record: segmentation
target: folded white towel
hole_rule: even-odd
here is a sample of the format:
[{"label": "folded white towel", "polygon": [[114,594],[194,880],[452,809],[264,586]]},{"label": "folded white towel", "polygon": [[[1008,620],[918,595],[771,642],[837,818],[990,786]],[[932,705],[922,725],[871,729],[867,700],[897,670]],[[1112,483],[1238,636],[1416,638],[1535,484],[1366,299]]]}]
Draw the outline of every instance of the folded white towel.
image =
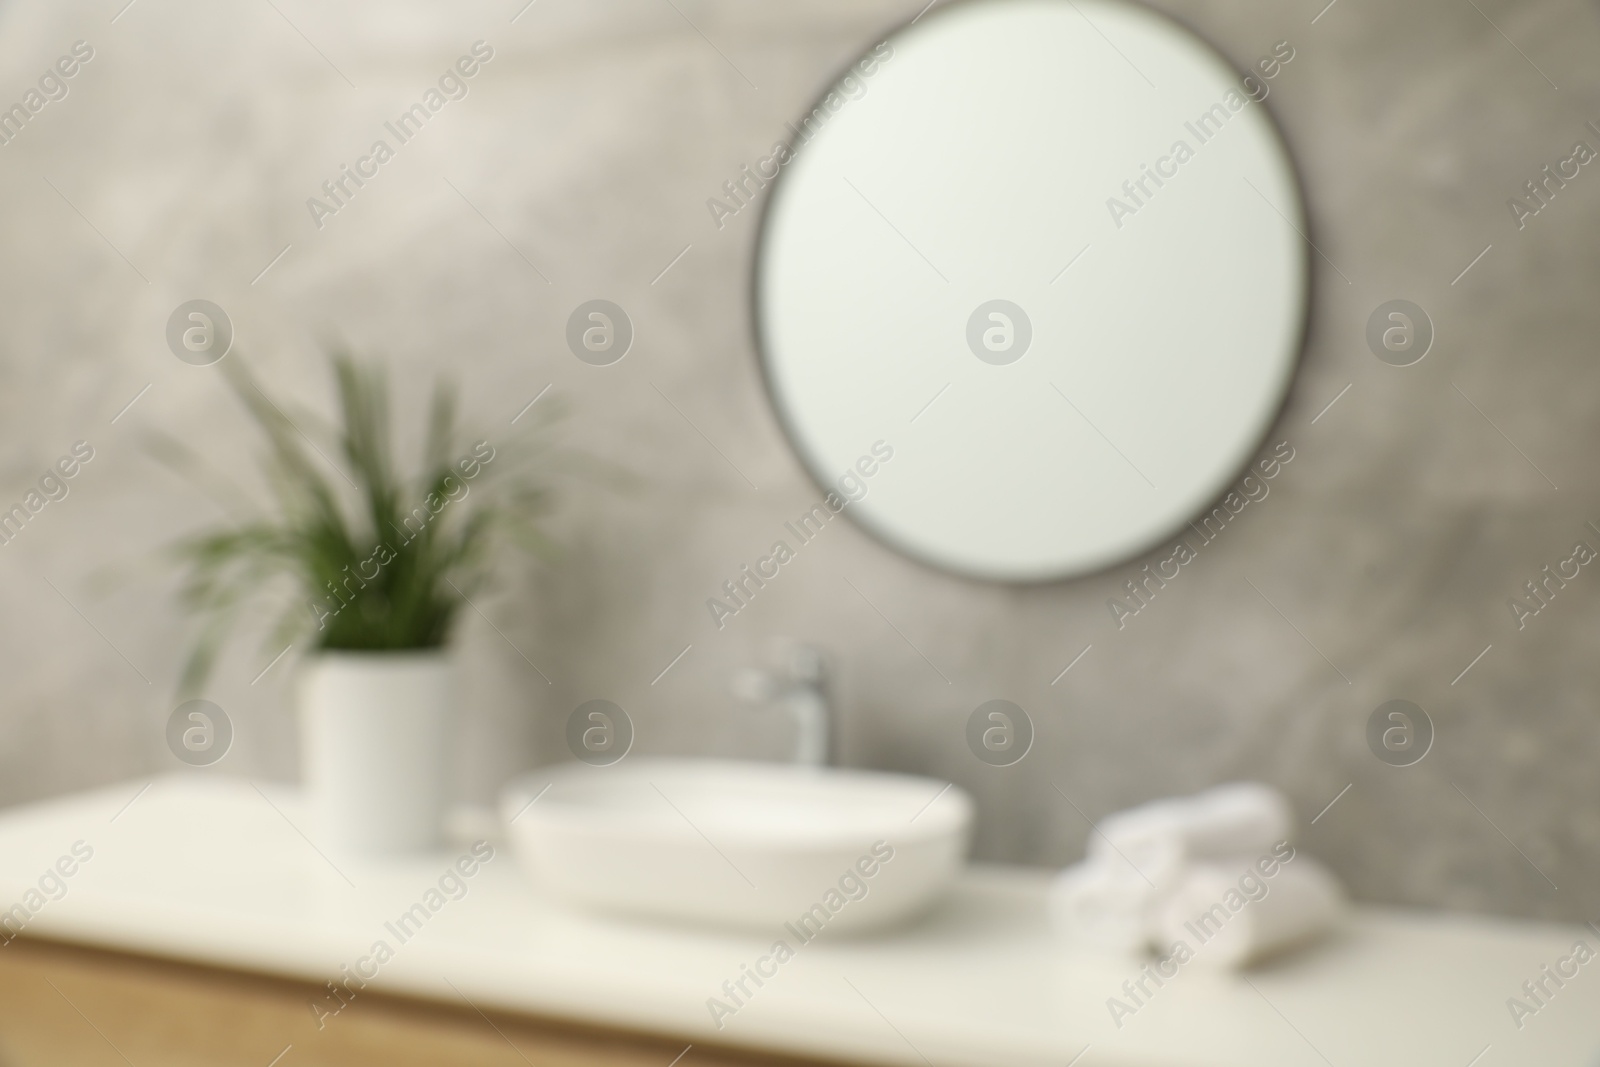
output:
[{"label": "folded white towel", "polygon": [[1124,868],[1130,866],[1159,889],[1170,888],[1190,862],[1240,855],[1253,856],[1270,852],[1274,845],[1290,838],[1294,818],[1288,801],[1278,790],[1260,783],[1243,782],[1220,786],[1191,797],[1155,801],[1106,818],[1089,840],[1089,861]]},{"label": "folded white towel", "polygon": [[1106,951],[1127,954],[1143,953],[1150,948],[1155,930],[1156,912],[1160,899],[1155,888],[1136,874],[1093,862],[1085,862],[1066,868],[1053,882],[1049,896],[1049,907],[1053,928],[1072,941]]},{"label": "folded white towel", "polygon": [[1238,968],[1280,950],[1310,940],[1332,926],[1344,911],[1344,898],[1338,883],[1326,869],[1309,857],[1295,855],[1288,863],[1263,862],[1256,855],[1192,865],[1179,879],[1157,910],[1157,944],[1165,956],[1181,941],[1189,947],[1195,963],[1221,968]]}]

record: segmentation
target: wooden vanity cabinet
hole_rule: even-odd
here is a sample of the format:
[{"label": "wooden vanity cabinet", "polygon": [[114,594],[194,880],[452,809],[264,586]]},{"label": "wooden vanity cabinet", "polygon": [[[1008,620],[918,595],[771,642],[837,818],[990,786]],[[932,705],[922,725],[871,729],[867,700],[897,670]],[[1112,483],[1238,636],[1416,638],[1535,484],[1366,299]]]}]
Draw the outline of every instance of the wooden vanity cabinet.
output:
[{"label": "wooden vanity cabinet", "polygon": [[445,1067],[800,1067],[813,1061],[696,1044],[659,1036],[612,1031],[497,1011],[481,1011],[464,1001],[457,1005],[364,993],[320,1028],[308,1004],[320,991],[312,984],[20,937],[0,946],[0,1067]]}]

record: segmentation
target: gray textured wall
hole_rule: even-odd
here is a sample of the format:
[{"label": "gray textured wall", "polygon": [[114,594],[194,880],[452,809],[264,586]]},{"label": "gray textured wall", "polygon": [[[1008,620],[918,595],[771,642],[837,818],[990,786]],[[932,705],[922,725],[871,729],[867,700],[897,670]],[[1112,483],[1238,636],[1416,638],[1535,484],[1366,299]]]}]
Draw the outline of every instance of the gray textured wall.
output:
[{"label": "gray textured wall", "polygon": [[[80,37],[97,56],[1,155],[0,495],[8,504],[79,438],[96,458],[0,555],[5,682],[0,800],[15,801],[175,768],[162,739],[184,635],[155,548],[221,513],[139,450],[141,428],[166,428],[245,479],[256,445],[213,369],[184,366],[163,345],[163,323],[178,302],[203,295],[229,309],[244,357],[277,392],[326,407],[319,339],[334,334],[391,362],[413,413],[434,370],[454,371],[485,426],[499,425],[548,384],[575,408],[568,439],[643,475],[631,496],[577,489],[558,524],[571,549],[561,567],[516,573],[482,605],[506,639],[474,614],[463,619],[462,795],[485,798],[512,771],[562,755],[561,720],[582,699],[608,696],[635,716],[639,751],[777,756],[787,744],[779,723],[736,704],[726,683],[777,635],[821,641],[838,657],[845,762],[948,776],[979,797],[981,858],[1051,865],[1077,857],[1093,819],[1128,804],[1245,775],[1284,786],[1307,822],[1350,785],[1304,838],[1363,898],[1544,916],[1593,917],[1600,852],[1595,634],[1600,633],[1600,575],[1587,568],[1519,633],[1506,599],[1581,538],[1600,549],[1598,363],[1600,171],[1591,165],[1519,232],[1505,201],[1600,122],[1597,13],[1554,0],[1334,4],[1241,2],[1164,3],[1243,65],[1285,38],[1298,50],[1270,97],[1302,170],[1318,248],[1308,352],[1274,436],[1297,451],[1271,491],[1121,632],[1103,605],[1137,563],[1079,581],[1018,591],[931,574],[838,523],[721,633],[710,627],[702,601],[815,496],[766,407],[748,333],[754,211],[716,229],[703,203],[743,163],[756,160],[836,69],[918,5],[840,0],[785,5],[642,0],[522,3],[340,5],[123,2],[35,3],[0,9],[0,97],[10,100]],[[234,715],[240,740],[216,773],[293,776],[292,657],[252,683],[270,657],[250,642],[225,662],[210,695]],[[479,37],[498,51],[474,84],[319,232],[303,202]],[[571,308],[596,296],[621,302],[638,326],[634,352],[610,369],[579,364],[560,339]],[[962,741],[966,714],[995,696],[1020,702],[1038,723],[1036,748],[1013,768],[980,765]],[[1362,342],[1368,314],[1394,296],[1419,301],[1438,326],[1434,351],[1409,369],[1380,364]],[[1418,701],[1438,725],[1435,750],[1410,769],[1379,763],[1362,739],[1370,711],[1392,696]]]}]

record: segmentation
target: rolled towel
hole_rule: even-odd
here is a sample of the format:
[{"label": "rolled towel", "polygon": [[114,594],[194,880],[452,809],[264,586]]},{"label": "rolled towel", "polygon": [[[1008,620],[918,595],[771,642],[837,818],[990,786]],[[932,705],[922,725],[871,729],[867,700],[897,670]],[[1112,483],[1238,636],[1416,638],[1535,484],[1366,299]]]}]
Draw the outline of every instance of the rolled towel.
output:
[{"label": "rolled towel", "polygon": [[1239,968],[1281,950],[1314,939],[1336,923],[1344,911],[1344,895],[1335,877],[1313,859],[1292,854],[1290,862],[1263,861],[1260,857],[1239,857],[1233,860],[1195,864],[1180,878],[1157,911],[1157,943],[1164,954],[1172,952],[1181,941],[1188,946],[1196,963],[1219,968]]},{"label": "rolled towel", "polygon": [[1160,890],[1170,886],[1182,871],[1187,857],[1186,834],[1193,812],[1182,800],[1159,800],[1105,818],[1089,837],[1086,862],[1134,877],[1147,879]]},{"label": "rolled towel", "polygon": [[1049,903],[1052,924],[1059,933],[1076,942],[1109,952],[1136,954],[1147,951],[1151,945],[1158,897],[1155,888],[1138,876],[1096,862],[1084,862],[1068,868],[1058,875],[1050,890]]},{"label": "rolled towel", "polygon": [[1156,801],[1107,817],[1090,839],[1089,860],[1126,868],[1130,866],[1162,890],[1174,884],[1190,862],[1236,856],[1254,856],[1270,852],[1274,845],[1290,838],[1293,822],[1292,808],[1280,791],[1261,783],[1243,782],[1220,786],[1191,797]]}]

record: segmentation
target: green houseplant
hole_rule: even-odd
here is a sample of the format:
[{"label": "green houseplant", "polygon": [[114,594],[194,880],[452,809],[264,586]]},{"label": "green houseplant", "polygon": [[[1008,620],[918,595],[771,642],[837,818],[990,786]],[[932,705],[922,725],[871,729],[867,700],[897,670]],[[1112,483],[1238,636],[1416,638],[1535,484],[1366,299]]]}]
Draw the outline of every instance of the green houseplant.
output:
[{"label": "green houseplant", "polygon": [[[174,548],[186,571],[179,596],[200,624],[181,682],[188,693],[203,685],[241,615],[274,598],[280,603],[268,647],[298,647],[303,652],[299,683],[304,774],[313,811],[328,844],[349,851],[394,852],[435,845],[442,821],[453,684],[446,648],[461,609],[488,579],[503,546],[549,555],[553,547],[539,525],[551,502],[543,455],[526,432],[511,440],[465,439],[458,431],[455,392],[436,385],[427,418],[420,468],[409,478],[397,473],[388,386],[383,370],[341,354],[331,357],[338,395],[338,427],[319,427],[308,419],[294,420],[262,390],[239,358],[221,364],[233,391],[267,441],[264,471],[272,507],[185,539]],[[159,438],[157,453],[194,474],[204,465],[170,438]],[[302,426],[326,439],[326,452]]]}]

